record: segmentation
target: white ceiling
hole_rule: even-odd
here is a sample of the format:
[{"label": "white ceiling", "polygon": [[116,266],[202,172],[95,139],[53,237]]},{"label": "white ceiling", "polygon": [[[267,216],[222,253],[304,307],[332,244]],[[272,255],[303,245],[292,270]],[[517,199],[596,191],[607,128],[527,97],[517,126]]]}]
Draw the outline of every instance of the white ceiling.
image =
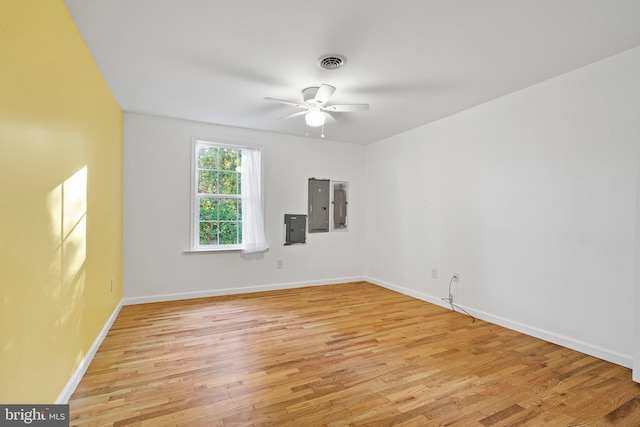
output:
[{"label": "white ceiling", "polygon": [[[297,111],[294,107],[263,100],[264,96],[302,102],[301,89],[326,83],[338,88],[329,103],[370,103],[369,112],[335,114],[338,120],[327,122],[324,131],[328,139],[365,144],[392,136],[640,45],[640,0],[226,0],[64,0],[91,53],[123,110],[294,135],[305,135],[304,117],[278,120],[281,116]],[[331,72],[317,67],[318,57],[328,53],[345,55],[347,65]],[[320,137],[318,129],[310,129],[310,137]]]}]

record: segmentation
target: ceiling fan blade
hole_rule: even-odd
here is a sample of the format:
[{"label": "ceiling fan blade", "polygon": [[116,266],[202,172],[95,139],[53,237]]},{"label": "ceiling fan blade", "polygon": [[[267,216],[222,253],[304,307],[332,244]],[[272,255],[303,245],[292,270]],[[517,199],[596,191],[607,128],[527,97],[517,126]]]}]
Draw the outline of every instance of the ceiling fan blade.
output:
[{"label": "ceiling fan blade", "polygon": [[369,104],[340,104],[336,105],[331,105],[323,107],[324,110],[331,112],[361,112],[369,110]]},{"label": "ceiling fan blade", "polygon": [[319,88],[316,94],[314,99],[322,105],[326,104],[335,91],[337,89],[334,87],[326,84],[322,84]]},{"label": "ceiling fan blade", "polygon": [[306,105],[290,101],[279,99],[268,97],[263,98],[266,100],[280,103],[293,106],[300,108],[304,108],[304,109],[308,108]]},{"label": "ceiling fan blade", "polygon": [[278,118],[277,120],[285,119],[299,116],[304,115],[308,113],[308,111],[300,111],[298,112],[292,113]]},{"label": "ceiling fan blade", "polygon": [[338,120],[334,115],[329,112],[326,112],[325,110],[325,116],[327,120],[327,122],[337,122]]}]

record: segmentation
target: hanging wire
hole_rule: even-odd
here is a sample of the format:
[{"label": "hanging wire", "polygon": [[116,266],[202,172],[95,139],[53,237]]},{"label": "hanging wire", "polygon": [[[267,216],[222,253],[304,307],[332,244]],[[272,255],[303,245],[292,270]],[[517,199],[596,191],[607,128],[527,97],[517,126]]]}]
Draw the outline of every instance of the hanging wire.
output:
[{"label": "hanging wire", "polygon": [[454,299],[451,288],[452,288],[452,283],[455,277],[456,276],[452,276],[452,277],[449,284],[449,294],[448,298],[441,298],[441,300],[450,304],[451,308],[455,313],[457,308],[462,312],[468,316],[471,317],[473,322],[475,322],[475,317],[462,308],[458,306],[454,303]]}]

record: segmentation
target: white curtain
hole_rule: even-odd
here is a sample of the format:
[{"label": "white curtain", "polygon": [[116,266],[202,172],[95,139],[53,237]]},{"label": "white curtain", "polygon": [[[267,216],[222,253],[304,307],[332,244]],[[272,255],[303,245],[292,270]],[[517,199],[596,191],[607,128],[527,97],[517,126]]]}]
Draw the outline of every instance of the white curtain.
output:
[{"label": "white curtain", "polygon": [[241,176],[242,196],[242,231],[243,253],[249,253],[262,252],[268,250],[264,229],[264,221],[262,207],[262,181],[261,171],[260,150],[244,148],[242,152],[242,172]]}]

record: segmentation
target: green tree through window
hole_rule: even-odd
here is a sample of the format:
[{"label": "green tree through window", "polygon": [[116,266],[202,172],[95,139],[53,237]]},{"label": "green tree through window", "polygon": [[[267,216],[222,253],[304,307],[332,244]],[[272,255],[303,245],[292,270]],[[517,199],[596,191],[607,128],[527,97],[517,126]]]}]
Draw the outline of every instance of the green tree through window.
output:
[{"label": "green tree through window", "polygon": [[200,246],[223,245],[238,245],[242,243],[242,230],[241,173],[242,149],[238,148],[202,142],[198,142],[196,147],[197,153],[196,191],[197,203],[199,207],[198,222],[198,241]]}]

